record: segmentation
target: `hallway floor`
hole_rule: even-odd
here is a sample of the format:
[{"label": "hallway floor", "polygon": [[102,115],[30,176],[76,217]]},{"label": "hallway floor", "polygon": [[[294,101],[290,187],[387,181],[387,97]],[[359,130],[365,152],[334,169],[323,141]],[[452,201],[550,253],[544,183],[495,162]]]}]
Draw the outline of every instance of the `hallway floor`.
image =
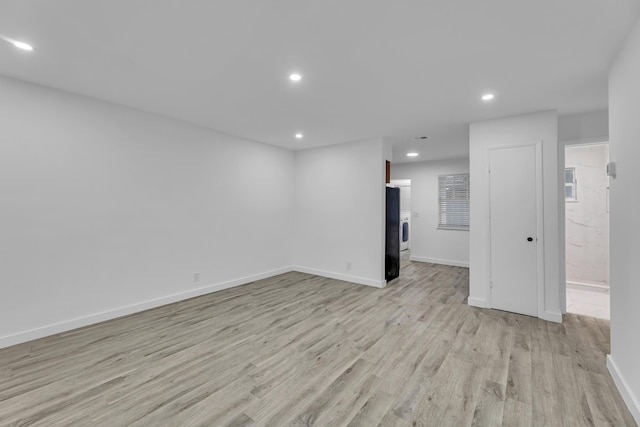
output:
[{"label": "hallway floor", "polygon": [[567,312],[596,318],[610,320],[610,294],[609,289],[595,290],[588,290],[572,286],[567,283],[567,300]]}]

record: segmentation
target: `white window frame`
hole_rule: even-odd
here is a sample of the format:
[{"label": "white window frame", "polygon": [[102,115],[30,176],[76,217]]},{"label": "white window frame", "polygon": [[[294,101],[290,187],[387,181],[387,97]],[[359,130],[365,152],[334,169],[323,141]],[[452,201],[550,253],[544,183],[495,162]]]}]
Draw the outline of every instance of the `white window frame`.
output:
[{"label": "white window frame", "polygon": [[438,207],[439,217],[437,229],[448,230],[458,230],[469,231],[469,226],[470,214],[469,210],[470,202],[470,173],[464,173],[462,174],[450,174],[438,176]]},{"label": "white window frame", "polygon": [[[565,183],[564,185],[565,189],[565,202],[578,202],[577,195],[577,189],[576,168],[574,167],[565,167],[565,178],[564,176]],[[568,170],[572,170],[572,174],[573,182],[566,182],[566,174]],[[566,197],[566,191],[567,187],[569,187],[573,190],[571,191],[572,197]]]}]

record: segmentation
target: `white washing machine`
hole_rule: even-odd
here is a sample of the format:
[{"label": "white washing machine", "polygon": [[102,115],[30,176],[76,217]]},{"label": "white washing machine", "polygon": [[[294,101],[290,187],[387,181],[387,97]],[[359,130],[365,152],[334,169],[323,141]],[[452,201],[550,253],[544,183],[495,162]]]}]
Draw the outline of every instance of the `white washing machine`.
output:
[{"label": "white washing machine", "polygon": [[410,228],[409,230],[410,222],[410,215],[403,212],[400,218],[400,234],[399,232],[400,240],[400,249],[401,251],[405,250],[410,249]]}]

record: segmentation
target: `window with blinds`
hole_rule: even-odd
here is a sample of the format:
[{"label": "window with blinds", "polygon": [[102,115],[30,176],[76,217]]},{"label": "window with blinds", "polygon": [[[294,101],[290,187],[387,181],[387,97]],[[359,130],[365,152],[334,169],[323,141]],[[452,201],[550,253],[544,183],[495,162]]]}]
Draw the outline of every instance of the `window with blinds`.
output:
[{"label": "window with blinds", "polygon": [[470,184],[470,174],[455,174],[451,175],[442,175],[438,177],[439,195],[439,229],[448,229],[469,230]]}]

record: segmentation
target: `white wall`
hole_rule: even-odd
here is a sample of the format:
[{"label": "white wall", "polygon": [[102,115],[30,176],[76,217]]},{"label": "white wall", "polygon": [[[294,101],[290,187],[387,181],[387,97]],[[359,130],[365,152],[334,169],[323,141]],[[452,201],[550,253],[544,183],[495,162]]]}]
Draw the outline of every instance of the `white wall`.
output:
[{"label": "white wall", "polygon": [[609,133],[608,118],[608,110],[601,110],[589,112],[558,116],[558,137],[559,141],[583,140],[593,138],[607,138]]},{"label": "white wall", "polygon": [[[0,293],[0,347],[259,278],[290,269],[292,260],[294,153],[285,150],[216,133],[212,131],[122,107],[6,79],[0,77],[0,115],[2,119],[0,151]],[[193,283],[193,273],[201,273],[200,283]]]},{"label": "white wall", "polygon": [[469,173],[469,158],[452,159],[413,163],[393,164],[391,171],[392,179],[411,179],[411,199],[412,213],[410,233],[411,237],[411,260],[459,266],[469,266],[469,231],[455,230],[438,230],[439,215],[438,200],[438,176],[446,174]]},{"label": "white wall", "polygon": [[609,149],[607,144],[588,145],[566,146],[565,163],[566,168],[574,168],[576,184],[576,201],[566,201],[566,219],[565,223],[566,231],[566,280],[570,283],[592,285],[609,286],[609,215],[607,211],[607,188],[609,184],[609,179],[606,174],[606,168]]},{"label": "white wall", "polygon": [[379,287],[384,286],[383,262],[384,246],[385,145],[382,140],[371,140],[336,145],[296,152],[295,213],[296,217],[294,261],[297,270]]},{"label": "white wall", "polygon": [[617,164],[617,178],[610,180],[610,189],[611,319],[611,354],[608,360],[608,366],[627,404],[634,415],[636,422],[640,424],[640,343],[638,330],[640,325],[640,271],[639,267],[640,253],[640,229],[638,222],[640,207],[640,168],[638,164],[640,157],[640,121],[637,116],[640,109],[640,27],[640,20],[636,25],[614,63],[610,73],[609,88],[610,160]]},{"label": "white wall", "polygon": [[487,160],[487,151],[490,146],[536,140],[541,140],[543,145],[543,158],[544,230],[544,310],[538,316],[548,320],[561,322],[559,249],[560,243],[558,214],[559,210],[558,179],[558,120],[556,111],[548,111],[538,113],[523,115],[488,121],[472,123],[470,129],[471,218],[470,233],[470,289],[469,304],[486,308],[487,302],[488,285],[490,278],[490,251],[489,188]]},{"label": "white wall", "polygon": [[400,208],[401,212],[405,212],[410,213],[411,211],[411,187],[410,185],[408,186],[403,186],[399,187],[401,192]]}]

